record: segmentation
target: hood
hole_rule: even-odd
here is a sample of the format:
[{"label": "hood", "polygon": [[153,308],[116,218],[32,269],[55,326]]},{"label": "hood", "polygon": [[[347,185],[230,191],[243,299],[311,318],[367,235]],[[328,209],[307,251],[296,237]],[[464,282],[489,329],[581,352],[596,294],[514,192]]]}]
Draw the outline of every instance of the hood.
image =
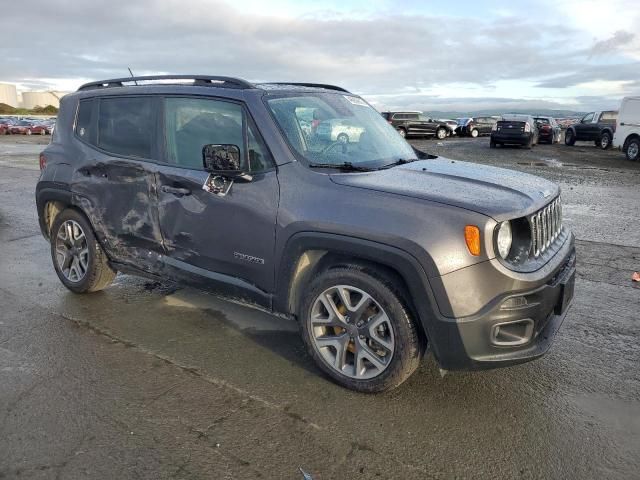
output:
[{"label": "hood", "polygon": [[336,184],[412,197],[462,208],[488,216],[500,221],[533,213],[548,203],[559,194],[559,188],[556,184],[536,176],[511,170],[438,157],[437,159],[417,161],[387,169],[372,172],[332,174],[330,178]]}]

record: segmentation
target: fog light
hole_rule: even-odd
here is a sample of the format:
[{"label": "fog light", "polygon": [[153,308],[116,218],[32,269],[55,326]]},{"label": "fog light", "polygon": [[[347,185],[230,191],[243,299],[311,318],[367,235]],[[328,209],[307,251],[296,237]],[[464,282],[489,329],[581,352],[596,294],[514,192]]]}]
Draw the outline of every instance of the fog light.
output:
[{"label": "fog light", "polygon": [[524,345],[530,341],[533,333],[534,321],[527,317],[526,319],[496,324],[492,327],[491,334],[491,341],[494,345],[501,346],[511,346]]}]

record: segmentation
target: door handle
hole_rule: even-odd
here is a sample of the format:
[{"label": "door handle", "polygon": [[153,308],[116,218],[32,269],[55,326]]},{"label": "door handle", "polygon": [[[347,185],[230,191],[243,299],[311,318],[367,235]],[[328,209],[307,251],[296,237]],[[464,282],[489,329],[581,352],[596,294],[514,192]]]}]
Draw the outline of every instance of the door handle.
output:
[{"label": "door handle", "polygon": [[161,186],[161,191],[172,194],[178,196],[183,196],[190,195],[192,191],[186,188],[177,187],[173,187],[165,185]]}]

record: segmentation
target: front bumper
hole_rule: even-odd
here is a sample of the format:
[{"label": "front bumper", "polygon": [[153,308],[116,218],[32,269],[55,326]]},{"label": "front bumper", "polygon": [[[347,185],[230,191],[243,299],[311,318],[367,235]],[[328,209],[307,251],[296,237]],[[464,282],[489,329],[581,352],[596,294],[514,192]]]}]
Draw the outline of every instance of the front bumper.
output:
[{"label": "front bumper", "polygon": [[[547,352],[569,309],[573,298],[576,259],[573,235],[557,253],[556,266],[545,273],[544,277],[532,282],[512,279],[513,289],[498,294],[475,314],[456,318],[439,317],[432,325],[432,346],[441,368],[448,370],[469,370],[495,368],[522,363],[538,358]],[[500,282],[486,278],[487,270],[473,266],[463,274],[468,285],[478,280],[479,275],[487,282],[495,284],[497,289],[501,289]],[[469,297],[474,294],[473,287],[468,290]],[[455,281],[460,284],[461,277]]]}]

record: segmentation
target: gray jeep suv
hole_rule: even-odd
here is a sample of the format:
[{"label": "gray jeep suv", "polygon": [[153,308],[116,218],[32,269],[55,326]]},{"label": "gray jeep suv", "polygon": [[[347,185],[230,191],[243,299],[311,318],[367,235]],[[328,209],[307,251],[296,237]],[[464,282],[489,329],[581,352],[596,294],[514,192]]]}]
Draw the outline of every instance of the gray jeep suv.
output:
[{"label": "gray jeep suv", "polygon": [[[492,368],[524,362],[542,356],[549,348],[572,300],[575,270],[574,236],[562,223],[559,187],[535,176],[432,156],[414,149],[364,100],[336,86],[309,84],[254,84],[235,78],[203,76],[161,76],[107,80],[83,85],[78,91],[63,98],[53,139],[40,156],[41,175],[35,191],[41,231],[50,242],[54,268],[64,286],[77,293],[93,292],[107,287],[118,272],[187,283],[298,320],[304,344],[322,371],[343,386],[367,393],[399,386],[415,369],[428,349],[443,370]],[[349,121],[360,133],[346,140],[317,134],[318,124],[310,119]]]}]

